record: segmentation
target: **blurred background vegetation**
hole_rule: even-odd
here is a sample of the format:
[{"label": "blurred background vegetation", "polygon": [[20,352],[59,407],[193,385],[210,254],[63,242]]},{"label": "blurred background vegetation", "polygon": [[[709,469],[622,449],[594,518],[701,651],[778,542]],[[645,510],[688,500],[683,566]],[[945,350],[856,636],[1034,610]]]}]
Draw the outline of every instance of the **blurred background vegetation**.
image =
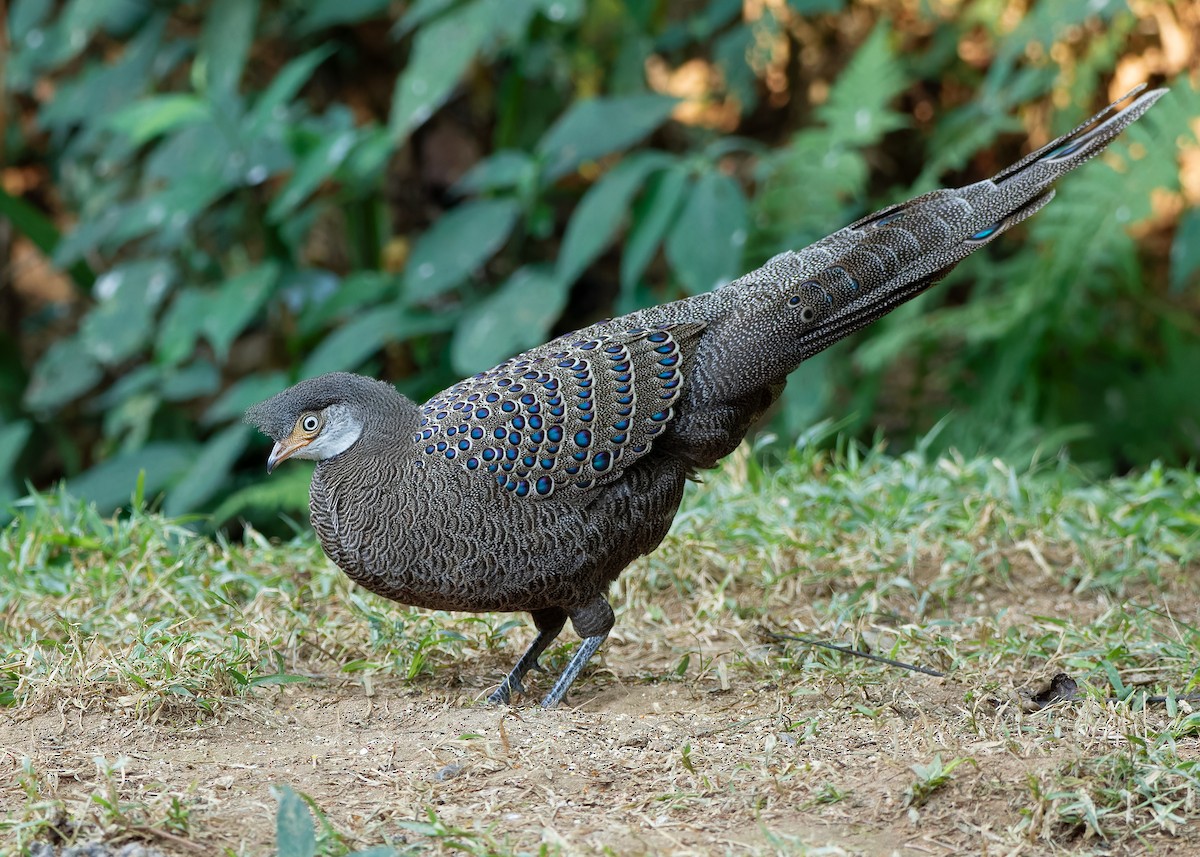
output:
[{"label": "blurred background vegetation", "polygon": [[826,416],[841,418],[841,430],[906,446],[950,413],[934,444],[1013,457],[1063,450],[1100,473],[1195,459],[1200,438],[1200,5],[1188,0],[593,0],[105,0],[12,0],[1,23],[0,182],[0,503],[65,477],[71,490],[109,509],[127,502],[140,474],[168,513],[206,512],[215,526],[241,515],[260,521],[304,508],[308,475],[300,465],[263,479],[266,442],[240,423],[242,409],[300,378],[342,368],[388,379],[418,400],[527,346],[605,316],[712,288],[785,249],[801,247],[871,210],[932,188],[984,179],[1144,80],[1171,87],[1170,94],[1104,157],[1066,179],[1055,202],[1026,226],[966,261],[943,286],[800,367],[771,427],[785,441]]}]

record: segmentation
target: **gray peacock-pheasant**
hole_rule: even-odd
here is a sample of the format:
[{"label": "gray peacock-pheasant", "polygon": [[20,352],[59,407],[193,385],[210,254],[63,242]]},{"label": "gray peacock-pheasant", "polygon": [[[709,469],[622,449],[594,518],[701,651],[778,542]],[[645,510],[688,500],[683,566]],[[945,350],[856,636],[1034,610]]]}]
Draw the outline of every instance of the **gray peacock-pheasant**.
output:
[{"label": "gray peacock-pheasant", "polygon": [[418,406],[386,383],[342,372],[305,380],[250,409],[245,417],[276,442],[267,463],[268,472],[288,457],[317,460],[310,491],[311,520],[327,555],[356,582],[389,599],[426,608],[469,611],[527,611],[533,618],[537,636],[489,700],[506,704],[569,618],[583,641],[541,704],[557,705],[615,623],[605,592],[628,564],[658,547],[673,520],[689,478],[729,454],[783,389],[789,374],[804,360],[930,288],[962,260],[1050,202],[1053,182],[1095,155],[1165,93],[1137,89],[1077,128],[989,179],[962,188],[937,190],[872,214],[798,252],[784,252],[757,270],[709,293],[642,310],[567,334],[463,381]]}]

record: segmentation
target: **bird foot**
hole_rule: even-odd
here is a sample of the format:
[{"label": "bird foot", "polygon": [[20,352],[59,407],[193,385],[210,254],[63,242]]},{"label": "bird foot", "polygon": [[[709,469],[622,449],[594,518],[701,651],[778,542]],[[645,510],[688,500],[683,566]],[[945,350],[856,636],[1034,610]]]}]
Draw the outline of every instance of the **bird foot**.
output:
[{"label": "bird foot", "polygon": [[488,702],[493,705],[506,705],[510,703],[511,696],[514,691],[519,695],[524,695],[526,692],[521,680],[513,681],[510,677],[505,679],[497,689],[488,698]]}]

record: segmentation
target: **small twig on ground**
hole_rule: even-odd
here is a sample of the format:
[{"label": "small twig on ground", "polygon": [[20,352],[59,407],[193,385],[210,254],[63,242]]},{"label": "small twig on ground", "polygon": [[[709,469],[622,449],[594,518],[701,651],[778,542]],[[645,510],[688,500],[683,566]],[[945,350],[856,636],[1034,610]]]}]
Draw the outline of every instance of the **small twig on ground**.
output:
[{"label": "small twig on ground", "polygon": [[923,667],[861,651],[856,649],[806,637],[779,634],[763,628],[762,633],[766,636],[777,641],[794,641],[831,650],[885,664],[936,677],[945,677],[946,674],[930,668]]},{"label": "small twig on ground", "polygon": [[[948,677],[946,673],[873,654],[852,648],[802,636],[780,634],[761,627],[759,632],[765,637],[778,642],[791,641],[827,649],[884,664],[935,677]],[[1076,681],[1064,672],[1054,675],[1046,689],[1036,694],[1031,691],[1018,691],[1023,707],[1029,710],[1039,710],[1049,705],[1061,702],[1077,702],[1087,697],[1079,691]],[[1143,704],[1165,704],[1171,699],[1187,702],[1200,702],[1200,692],[1174,695],[1145,695],[1140,698]],[[1121,702],[1134,698],[1110,696],[1103,701]]]}]

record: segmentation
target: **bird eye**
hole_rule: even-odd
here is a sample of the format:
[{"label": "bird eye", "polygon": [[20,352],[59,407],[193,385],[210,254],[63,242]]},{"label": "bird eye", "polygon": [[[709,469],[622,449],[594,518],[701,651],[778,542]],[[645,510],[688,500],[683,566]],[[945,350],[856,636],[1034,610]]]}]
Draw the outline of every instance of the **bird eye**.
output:
[{"label": "bird eye", "polygon": [[300,422],[301,429],[309,434],[316,431],[319,425],[319,420],[317,416],[312,414],[310,414],[303,417]]}]

